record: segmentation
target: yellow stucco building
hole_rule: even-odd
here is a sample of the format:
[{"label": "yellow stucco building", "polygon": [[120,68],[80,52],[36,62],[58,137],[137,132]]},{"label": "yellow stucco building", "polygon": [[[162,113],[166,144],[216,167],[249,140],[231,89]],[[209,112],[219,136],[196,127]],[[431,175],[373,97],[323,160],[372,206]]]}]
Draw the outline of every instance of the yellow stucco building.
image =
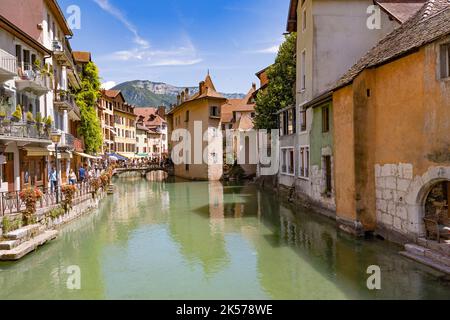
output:
[{"label": "yellow stucco building", "polygon": [[[200,82],[198,92],[191,96],[188,89],[182,92],[178,97],[178,104],[168,113],[167,117],[169,132],[169,153],[182,139],[175,139],[174,132],[178,129],[186,129],[189,133],[191,137],[190,144],[190,150],[184,150],[180,156],[188,160],[181,164],[174,164],[175,175],[184,178],[194,180],[220,180],[223,173],[223,156],[219,152],[207,150],[207,162],[203,158],[203,152],[208,145],[208,141],[203,141],[202,136],[209,130],[213,136],[220,133],[221,113],[222,106],[227,102],[227,99],[217,92],[209,74],[208,74],[204,81]],[[197,146],[202,145],[202,151],[199,155],[194,152],[197,140]],[[202,126],[201,131],[195,132],[194,127],[195,123],[201,123]]]},{"label": "yellow stucco building", "polygon": [[425,7],[412,18],[384,39],[355,65],[336,85],[333,95],[334,144],[337,220],[346,226],[360,228],[359,232],[374,231],[392,240],[409,241],[425,235],[424,216],[435,213],[437,205],[448,214],[450,198],[450,32],[448,25],[450,18],[450,5]]},{"label": "yellow stucco building", "polygon": [[115,136],[114,137],[114,148],[117,153],[128,158],[134,158],[136,151],[136,116],[134,112],[134,106],[129,105],[125,100],[121,92],[114,90],[109,90],[111,94],[112,91],[114,96],[113,108]]}]

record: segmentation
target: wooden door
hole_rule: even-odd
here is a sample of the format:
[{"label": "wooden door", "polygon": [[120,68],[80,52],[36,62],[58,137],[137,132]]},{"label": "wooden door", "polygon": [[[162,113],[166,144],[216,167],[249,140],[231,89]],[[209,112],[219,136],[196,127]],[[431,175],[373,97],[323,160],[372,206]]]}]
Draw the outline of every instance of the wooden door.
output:
[{"label": "wooden door", "polygon": [[15,190],[14,181],[14,154],[12,153],[8,153],[4,155],[6,155],[7,161],[4,167],[4,170],[3,175],[4,173],[3,181],[7,182],[8,184],[8,192],[12,192]]}]

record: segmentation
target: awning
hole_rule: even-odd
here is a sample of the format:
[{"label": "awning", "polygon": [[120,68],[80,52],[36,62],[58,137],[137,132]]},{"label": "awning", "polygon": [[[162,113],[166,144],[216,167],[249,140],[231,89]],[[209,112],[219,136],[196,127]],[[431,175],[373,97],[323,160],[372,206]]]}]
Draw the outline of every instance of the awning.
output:
[{"label": "awning", "polygon": [[121,154],[111,153],[107,155],[110,157],[113,157],[117,159],[118,160],[122,161],[126,161],[129,159],[125,157],[120,155]]},{"label": "awning", "polygon": [[27,153],[27,156],[50,156],[51,154],[51,153],[47,148],[37,147],[24,147]]},{"label": "awning", "polygon": [[84,158],[92,159],[96,160],[103,159],[100,157],[98,157],[90,155],[85,153],[79,152],[73,152],[76,154]]},{"label": "awning", "polygon": [[149,156],[148,153],[138,153],[137,156],[141,157],[145,157],[144,158]]}]

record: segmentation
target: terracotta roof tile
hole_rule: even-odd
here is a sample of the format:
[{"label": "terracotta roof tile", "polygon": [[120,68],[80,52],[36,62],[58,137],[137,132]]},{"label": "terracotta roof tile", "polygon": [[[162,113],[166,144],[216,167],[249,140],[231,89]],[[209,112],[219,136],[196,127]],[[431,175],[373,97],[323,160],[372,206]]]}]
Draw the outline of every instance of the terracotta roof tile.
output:
[{"label": "terracotta roof tile", "polygon": [[89,52],[77,51],[73,51],[72,54],[75,61],[75,62],[86,63],[90,62],[91,60],[91,53]]},{"label": "terracotta roof tile", "polygon": [[134,113],[139,117],[143,116],[144,120],[144,125],[149,128],[154,127],[158,127],[167,122],[162,118],[162,117],[157,114],[158,109],[153,107],[148,107],[146,108],[136,108],[134,109]]}]

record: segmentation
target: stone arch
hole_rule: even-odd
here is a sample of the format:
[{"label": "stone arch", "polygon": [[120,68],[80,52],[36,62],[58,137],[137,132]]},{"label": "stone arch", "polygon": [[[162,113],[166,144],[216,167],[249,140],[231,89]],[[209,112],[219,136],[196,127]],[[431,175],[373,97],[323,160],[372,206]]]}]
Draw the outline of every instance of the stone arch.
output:
[{"label": "stone arch", "polygon": [[421,176],[416,176],[410,185],[405,199],[408,211],[408,219],[410,223],[409,227],[409,231],[416,236],[421,237],[425,235],[425,228],[423,222],[423,218],[425,215],[425,202],[430,191],[436,184],[441,182],[450,181],[450,166],[441,166],[437,167],[431,167]]}]

